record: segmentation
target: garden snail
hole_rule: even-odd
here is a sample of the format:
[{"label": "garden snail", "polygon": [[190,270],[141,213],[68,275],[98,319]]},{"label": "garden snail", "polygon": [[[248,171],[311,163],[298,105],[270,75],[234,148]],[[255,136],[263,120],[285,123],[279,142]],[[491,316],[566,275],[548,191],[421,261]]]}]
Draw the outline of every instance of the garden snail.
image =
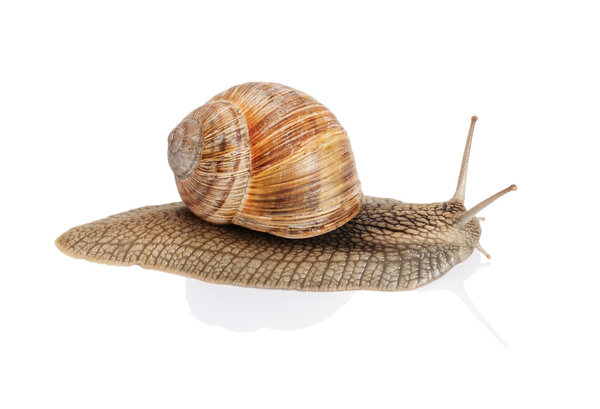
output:
[{"label": "garden snail", "polygon": [[268,83],[247,83],[228,89],[188,115],[169,135],[169,161],[182,199],[190,208],[181,203],[143,207],[70,229],[56,240],[57,247],[68,255],[106,264],[133,265],[170,272],[211,282],[243,286],[311,291],[365,290],[401,290],[414,289],[440,277],[456,264],[465,260],[476,248],[489,257],[479,244],[481,229],[476,214],[496,199],[517,187],[513,184],[468,210],[463,206],[470,149],[476,117],[472,117],[455,195],[449,201],[429,204],[411,204],[393,200],[363,196],[346,133],[331,112],[308,95],[283,85]]}]

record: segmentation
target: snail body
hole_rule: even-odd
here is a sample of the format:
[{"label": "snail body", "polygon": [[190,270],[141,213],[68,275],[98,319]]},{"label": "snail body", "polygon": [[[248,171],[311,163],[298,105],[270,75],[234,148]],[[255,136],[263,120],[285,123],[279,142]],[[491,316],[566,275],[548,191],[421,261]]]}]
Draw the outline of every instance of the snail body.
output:
[{"label": "snail body", "polygon": [[306,291],[371,290],[404,290],[416,288],[440,277],[477,249],[489,257],[479,244],[481,229],[477,213],[499,197],[516,188],[514,184],[468,210],[463,206],[469,154],[476,117],[472,118],[455,195],[449,201],[426,204],[411,204],[392,199],[363,197],[347,135],[333,114],[306,94],[278,84],[250,83],[230,88],[188,115],[169,136],[169,162],[184,202],[139,208],[71,229],[56,240],[57,247],[68,255],[106,264],[138,265],[212,282],[252,287],[287,289]]}]

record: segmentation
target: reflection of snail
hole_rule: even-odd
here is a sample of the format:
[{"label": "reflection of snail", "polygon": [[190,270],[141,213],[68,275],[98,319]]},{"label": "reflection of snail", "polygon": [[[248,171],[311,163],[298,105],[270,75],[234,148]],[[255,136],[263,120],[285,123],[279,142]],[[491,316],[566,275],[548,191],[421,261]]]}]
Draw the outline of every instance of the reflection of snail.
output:
[{"label": "reflection of snail", "polygon": [[347,135],[332,113],[306,94],[282,85],[266,83],[249,83],[230,88],[191,113],[169,134],[169,160],[181,197],[191,212],[181,203],[140,208],[71,229],[56,240],[57,247],[68,255],[106,264],[133,265],[175,273],[211,282],[256,287],[317,291],[364,289],[381,290],[402,290],[416,288],[440,277],[456,264],[465,260],[476,247],[487,256],[479,245],[480,227],[476,213],[496,199],[517,187],[513,184],[467,211],[463,205],[469,154],[476,117],[472,118],[456,192],[453,198],[443,203],[410,204],[390,199],[363,197]]}]

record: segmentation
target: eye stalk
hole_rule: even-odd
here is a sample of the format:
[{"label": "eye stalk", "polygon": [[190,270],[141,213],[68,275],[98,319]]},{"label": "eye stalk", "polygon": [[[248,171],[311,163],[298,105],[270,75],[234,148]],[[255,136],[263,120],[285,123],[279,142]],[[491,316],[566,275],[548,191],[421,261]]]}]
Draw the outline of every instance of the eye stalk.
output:
[{"label": "eye stalk", "polygon": [[171,168],[176,177],[180,180],[185,180],[193,173],[201,157],[203,141],[201,123],[195,118],[187,117],[169,134],[168,141],[168,161]]},{"label": "eye stalk", "polygon": [[484,200],[472,208],[468,210],[461,214],[455,223],[454,226],[458,228],[462,227],[470,220],[480,211],[499,198],[509,192],[517,190],[517,186],[513,184],[512,185],[504,189]]},{"label": "eye stalk", "polygon": [[[475,124],[478,118],[477,116],[472,116],[460,170],[456,191],[452,199],[455,200],[462,204],[464,203],[469,159]],[[454,224],[454,227],[461,229],[471,220],[475,217],[477,213],[508,192],[517,190],[517,186],[513,184],[484,200],[472,208],[463,212],[456,220]],[[490,255],[483,249],[479,243],[475,243],[475,247],[489,259]],[[479,218],[479,220],[483,220],[483,218]]]}]

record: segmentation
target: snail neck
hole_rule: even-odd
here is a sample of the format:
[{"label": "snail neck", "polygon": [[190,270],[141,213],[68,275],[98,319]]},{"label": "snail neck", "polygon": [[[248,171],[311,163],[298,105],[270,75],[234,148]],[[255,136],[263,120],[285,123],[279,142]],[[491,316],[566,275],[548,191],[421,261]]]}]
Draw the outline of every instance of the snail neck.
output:
[{"label": "snail neck", "polygon": [[459,228],[455,226],[456,221],[466,210],[463,204],[459,201],[454,199],[444,202],[421,204],[406,203],[389,199],[368,198],[362,210],[352,222],[357,224],[353,230],[364,231],[360,239],[388,246],[416,245],[415,244],[444,246],[450,244],[462,246],[474,247],[478,242],[481,231],[478,220],[474,218]]}]

